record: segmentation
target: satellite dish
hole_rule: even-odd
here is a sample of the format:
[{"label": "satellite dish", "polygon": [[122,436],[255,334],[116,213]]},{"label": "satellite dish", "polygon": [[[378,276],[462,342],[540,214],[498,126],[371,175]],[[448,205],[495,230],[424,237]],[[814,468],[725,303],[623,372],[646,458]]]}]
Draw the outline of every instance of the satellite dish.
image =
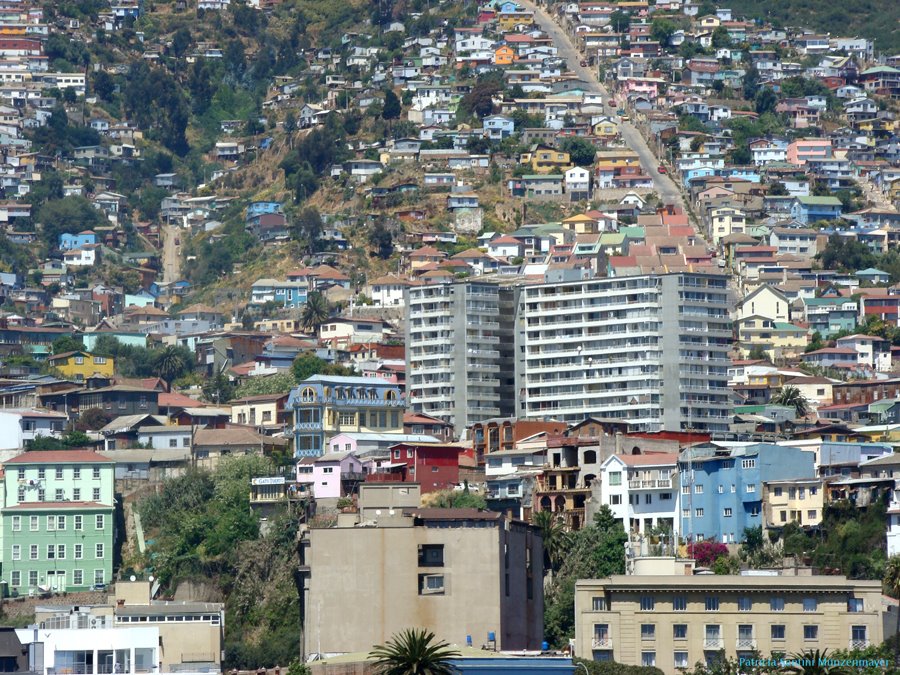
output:
[{"label": "satellite dish", "polygon": [[150,575],[148,578],[149,581],[152,582],[155,580],[153,575]]},{"label": "satellite dish", "polygon": [[391,516],[395,515],[395,511],[392,507],[389,511],[389,515],[391,515]]},{"label": "satellite dish", "polygon": [[136,577],[135,575],[131,575],[130,577],[130,581],[132,582],[136,581]]},{"label": "satellite dish", "polygon": [[380,516],[381,514],[381,510],[377,508],[375,512],[376,516]]}]

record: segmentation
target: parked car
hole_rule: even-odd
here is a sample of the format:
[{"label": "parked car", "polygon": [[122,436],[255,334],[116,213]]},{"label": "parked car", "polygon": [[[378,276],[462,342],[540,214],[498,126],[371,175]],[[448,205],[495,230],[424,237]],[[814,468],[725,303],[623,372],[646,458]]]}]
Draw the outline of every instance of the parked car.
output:
[{"label": "parked car", "polygon": [[581,60],[580,65],[582,67],[588,67],[588,61],[586,60]]},{"label": "parked car", "polygon": [[662,174],[666,174],[667,172],[667,170],[665,166],[661,165],[659,165],[657,169],[658,173]]}]

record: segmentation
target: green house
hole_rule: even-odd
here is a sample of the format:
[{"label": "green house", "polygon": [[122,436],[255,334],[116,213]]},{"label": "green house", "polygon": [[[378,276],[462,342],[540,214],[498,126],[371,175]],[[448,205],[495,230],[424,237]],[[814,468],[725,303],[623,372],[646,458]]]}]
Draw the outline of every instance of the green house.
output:
[{"label": "green house", "polygon": [[24,452],[5,463],[2,521],[2,579],[7,582],[10,595],[27,595],[44,591],[71,591],[86,590],[95,585],[109,583],[112,578],[113,549],[115,540],[114,504],[114,461],[92,451],[82,450]]}]

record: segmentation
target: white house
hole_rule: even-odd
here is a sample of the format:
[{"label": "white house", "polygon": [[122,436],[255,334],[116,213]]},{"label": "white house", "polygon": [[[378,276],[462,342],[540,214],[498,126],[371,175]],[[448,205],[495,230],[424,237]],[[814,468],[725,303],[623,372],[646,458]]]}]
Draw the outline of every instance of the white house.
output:
[{"label": "white house", "polygon": [[63,259],[66,265],[75,267],[86,266],[93,266],[97,261],[97,250],[96,246],[83,246],[63,253]]},{"label": "white house", "polygon": [[7,450],[13,450],[17,453],[23,449],[26,443],[39,436],[61,438],[63,434],[67,418],[66,414],[47,410],[21,409],[2,409],[0,413],[0,451]]},{"label": "white house", "polygon": [[541,468],[546,460],[546,450],[532,447],[523,447],[491,452],[485,455],[485,476],[489,479],[507,475],[525,469]]},{"label": "white house", "polygon": [[410,282],[395,275],[389,274],[378,278],[369,282],[369,294],[375,306],[384,307],[388,307],[395,306],[400,307],[404,306],[404,292],[406,288],[410,286]]},{"label": "white house", "polygon": [[138,429],[138,440],[142,445],[149,446],[154,449],[185,448],[190,448],[192,444],[192,437],[194,430],[190,425],[173,425],[171,426],[156,426],[142,427]]},{"label": "white house", "polygon": [[524,257],[525,253],[525,246],[523,242],[509,235],[504,235],[495,238],[490,241],[487,246],[489,255],[497,257],[509,258]]},{"label": "white house", "polygon": [[891,346],[888,341],[880,337],[860,334],[856,334],[836,339],[836,347],[853,349],[859,354],[857,363],[867,365],[879,372],[888,372],[892,369]]},{"label": "white house", "polygon": [[627,530],[633,533],[647,534],[652,528],[663,527],[677,535],[678,525],[679,492],[677,473],[678,453],[650,453],[637,455],[613,455],[600,465],[601,494],[603,503],[609,506],[616,518],[620,519]]},{"label": "white house", "polygon": [[590,199],[590,172],[583,167],[576,166],[566,170],[564,180],[565,192],[570,195],[571,201],[578,201]]}]

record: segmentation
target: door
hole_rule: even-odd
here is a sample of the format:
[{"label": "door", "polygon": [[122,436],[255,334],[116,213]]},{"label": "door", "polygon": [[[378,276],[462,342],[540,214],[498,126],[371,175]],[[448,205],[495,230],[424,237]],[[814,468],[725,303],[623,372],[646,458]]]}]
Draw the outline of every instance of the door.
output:
[{"label": "door", "polygon": [[47,574],[48,587],[53,592],[63,592],[66,590],[65,573],[64,571],[48,571]]}]

